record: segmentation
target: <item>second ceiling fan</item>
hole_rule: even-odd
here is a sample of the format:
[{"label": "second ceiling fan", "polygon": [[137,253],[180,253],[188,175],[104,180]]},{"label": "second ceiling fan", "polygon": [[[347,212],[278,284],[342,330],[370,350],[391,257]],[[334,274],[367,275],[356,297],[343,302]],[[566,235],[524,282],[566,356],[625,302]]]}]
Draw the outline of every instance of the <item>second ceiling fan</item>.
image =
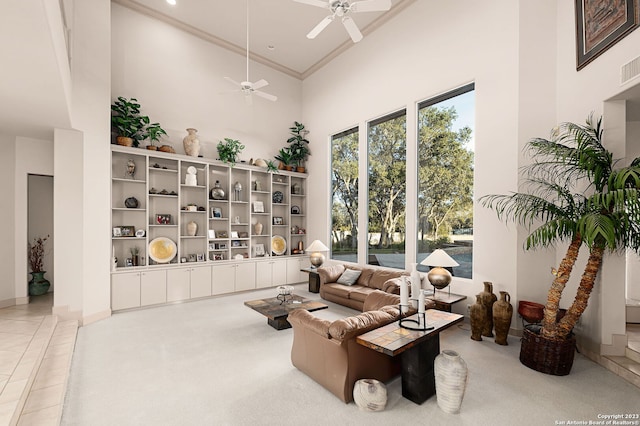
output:
[{"label": "second ceiling fan", "polygon": [[318,24],[307,34],[307,38],[313,39],[329,25],[336,17],[340,18],[344,26],[354,43],[361,41],[363,36],[358,27],[349,14],[360,12],[367,12],[386,11],[390,9],[391,5],[391,0],[364,0],[351,2],[347,1],[333,0],[293,0],[297,2],[328,9],[332,13]]}]

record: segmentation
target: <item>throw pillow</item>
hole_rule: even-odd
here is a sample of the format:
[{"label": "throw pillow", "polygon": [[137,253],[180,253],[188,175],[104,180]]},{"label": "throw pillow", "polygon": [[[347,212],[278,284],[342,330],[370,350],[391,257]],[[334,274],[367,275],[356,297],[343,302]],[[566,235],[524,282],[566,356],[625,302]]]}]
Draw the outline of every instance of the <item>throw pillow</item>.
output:
[{"label": "throw pillow", "polygon": [[357,270],[346,269],[341,275],[337,281],[337,283],[350,286],[354,284],[357,280],[361,274],[361,271]]}]

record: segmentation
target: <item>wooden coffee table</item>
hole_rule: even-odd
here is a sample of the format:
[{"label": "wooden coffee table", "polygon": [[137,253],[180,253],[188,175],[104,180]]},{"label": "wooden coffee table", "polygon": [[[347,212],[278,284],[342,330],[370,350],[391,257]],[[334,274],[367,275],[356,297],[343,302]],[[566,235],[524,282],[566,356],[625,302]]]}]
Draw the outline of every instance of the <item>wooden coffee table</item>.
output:
[{"label": "wooden coffee table", "polygon": [[328,308],[328,306],[318,301],[310,300],[297,295],[289,295],[284,302],[281,298],[271,298],[249,301],[244,302],[244,305],[249,307],[254,310],[267,317],[267,321],[269,325],[277,330],[281,330],[291,328],[290,324],[287,320],[289,313],[297,309],[304,309],[308,311],[314,311]]},{"label": "wooden coffee table", "polygon": [[[439,333],[449,327],[463,320],[463,316],[432,309],[428,309],[426,313],[427,326],[434,328],[427,331],[417,331],[401,328],[398,321],[357,336],[357,343],[364,346],[390,356],[401,356],[401,372],[402,396],[420,405],[435,393],[434,359],[440,352]],[[417,319],[417,314],[409,317],[411,319]]]}]

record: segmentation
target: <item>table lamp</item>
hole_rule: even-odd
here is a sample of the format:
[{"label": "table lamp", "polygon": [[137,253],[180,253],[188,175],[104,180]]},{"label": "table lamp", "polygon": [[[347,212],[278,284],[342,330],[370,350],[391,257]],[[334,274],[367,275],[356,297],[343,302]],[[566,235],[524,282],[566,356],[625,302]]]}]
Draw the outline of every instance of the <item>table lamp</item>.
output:
[{"label": "table lamp", "polygon": [[325,246],[320,240],[315,240],[307,247],[306,251],[310,253],[310,261],[313,268],[318,268],[323,264],[324,260],[324,256],[321,252],[329,251],[329,248]]},{"label": "table lamp", "polygon": [[442,249],[436,249],[426,258],[419,264],[432,267],[426,277],[434,288],[434,295],[437,288],[441,290],[447,287],[451,281],[452,277],[451,273],[445,268],[458,266],[460,265]]}]

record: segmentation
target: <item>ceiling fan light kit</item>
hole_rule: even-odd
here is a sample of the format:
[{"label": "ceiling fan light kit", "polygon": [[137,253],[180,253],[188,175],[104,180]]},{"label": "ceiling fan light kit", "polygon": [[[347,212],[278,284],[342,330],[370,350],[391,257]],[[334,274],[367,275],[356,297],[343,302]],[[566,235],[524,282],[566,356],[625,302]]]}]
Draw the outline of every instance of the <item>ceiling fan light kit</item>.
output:
[{"label": "ceiling fan light kit", "polygon": [[364,37],[355,22],[349,15],[352,13],[365,12],[388,11],[391,7],[391,0],[364,0],[352,2],[337,0],[293,0],[297,2],[323,8],[329,10],[332,14],[326,17],[307,34],[307,38],[313,39],[319,34],[334,20],[336,16],[341,18],[343,25],[354,43],[358,43]]}]

